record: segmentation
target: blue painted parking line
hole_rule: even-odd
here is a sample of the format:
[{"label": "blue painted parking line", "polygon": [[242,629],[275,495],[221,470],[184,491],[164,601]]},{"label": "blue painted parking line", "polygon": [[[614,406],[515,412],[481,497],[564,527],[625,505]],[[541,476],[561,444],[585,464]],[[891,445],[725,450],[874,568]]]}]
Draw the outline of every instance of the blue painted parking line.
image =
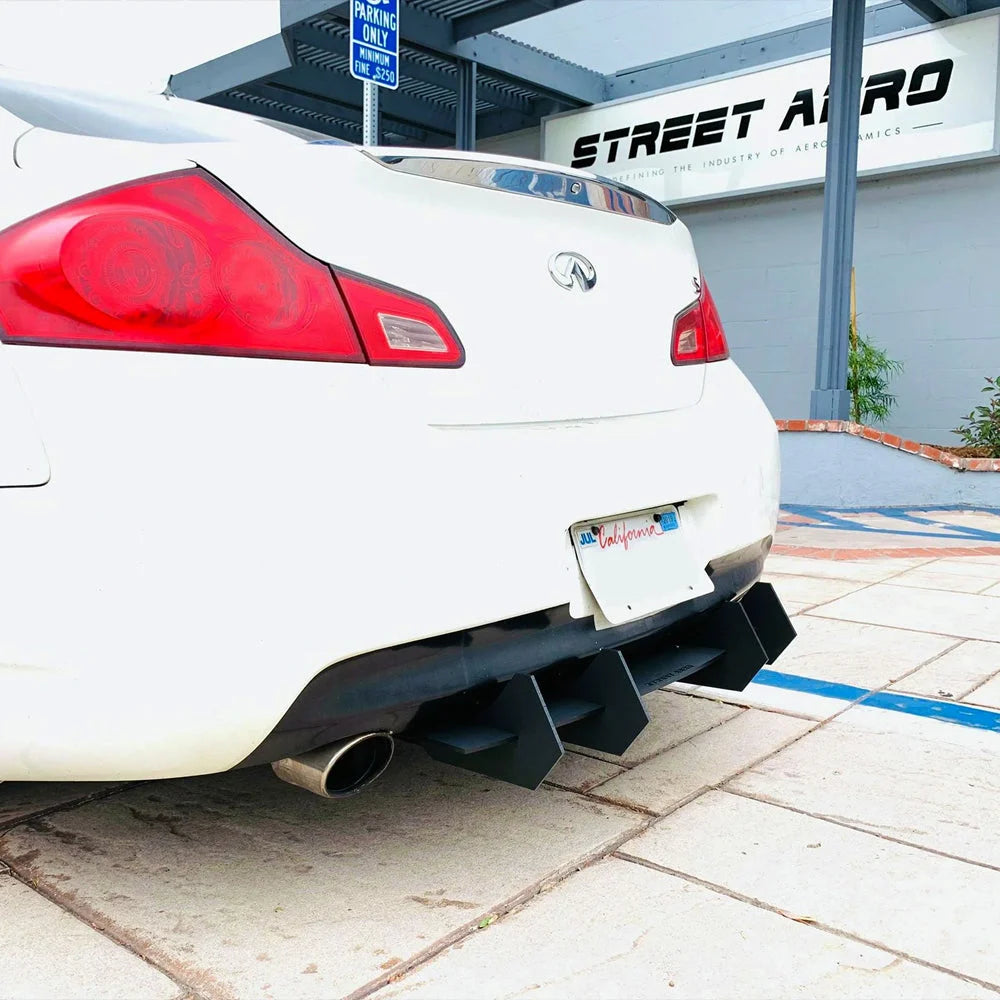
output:
[{"label": "blue painted parking line", "polygon": [[942,702],[915,696],[883,691],[875,692],[863,688],[764,669],[755,676],[754,682],[762,685],[855,703],[861,706],[934,719],[965,727],[1000,732],[1000,712],[953,702]]},{"label": "blue painted parking line", "polygon": [[[781,525],[792,527],[805,527],[888,535],[942,539],[965,539],[981,541],[1000,541],[1000,533],[974,527],[949,524],[920,516],[904,509],[884,507],[861,508],[846,510],[831,508],[820,508],[809,505],[783,504],[783,512],[807,518],[812,522],[805,525],[799,522],[778,520]],[[912,526],[910,530],[899,528],[875,527],[846,519],[841,515],[848,514],[868,513],[890,518]],[[977,513],[1000,514],[996,508],[975,509]],[[922,526],[934,526],[940,530],[933,532],[917,530]],[[946,509],[965,509],[950,507]]]},{"label": "blue painted parking line", "polygon": [[761,669],[754,678],[754,683],[846,701],[855,701],[871,693],[869,689],[833,682],[824,681],[766,669]]}]

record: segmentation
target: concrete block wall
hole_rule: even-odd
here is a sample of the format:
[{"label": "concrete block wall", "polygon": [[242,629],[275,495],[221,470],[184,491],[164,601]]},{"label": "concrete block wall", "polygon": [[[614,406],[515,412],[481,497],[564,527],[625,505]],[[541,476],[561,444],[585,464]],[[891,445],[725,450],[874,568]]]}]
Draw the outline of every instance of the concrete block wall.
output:
[{"label": "concrete block wall", "polygon": [[[951,430],[978,401],[985,374],[1000,374],[1000,163],[987,162],[865,180],[859,185],[855,249],[859,329],[906,366],[893,385],[899,403],[885,429],[927,443],[957,443]],[[703,267],[724,319],[734,357],[759,389],[776,418],[807,417],[815,363],[822,191],[817,189],[683,207],[678,212],[691,229]]]}]

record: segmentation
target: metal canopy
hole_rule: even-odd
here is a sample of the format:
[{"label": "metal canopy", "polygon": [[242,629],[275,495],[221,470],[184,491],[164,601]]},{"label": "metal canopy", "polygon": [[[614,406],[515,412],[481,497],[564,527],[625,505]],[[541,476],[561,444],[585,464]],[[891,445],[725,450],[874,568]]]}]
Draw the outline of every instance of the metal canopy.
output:
[{"label": "metal canopy", "polygon": [[965,15],[970,12],[967,0],[904,0],[904,2],[928,21],[936,21]]},{"label": "metal canopy", "polygon": [[[579,0],[401,0],[400,81],[398,91],[383,90],[380,96],[381,141],[386,144],[472,147],[475,135],[486,137],[537,125],[543,115],[602,101],[607,93],[603,75],[492,32],[493,28],[574,3]],[[356,142],[361,140],[362,85],[349,75],[349,9],[346,0],[281,0],[282,33],[171,77],[171,89],[177,95],[264,116]]]}]

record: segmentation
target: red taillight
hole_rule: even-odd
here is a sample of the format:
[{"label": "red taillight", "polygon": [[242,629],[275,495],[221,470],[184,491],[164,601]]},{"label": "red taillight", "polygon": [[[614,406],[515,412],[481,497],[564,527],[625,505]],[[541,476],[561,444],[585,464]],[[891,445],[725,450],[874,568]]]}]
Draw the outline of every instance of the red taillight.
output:
[{"label": "red taillight", "polygon": [[701,290],[698,301],[675,318],[671,347],[671,359],[675,365],[720,361],[729,357],[729,350],[724,331],[716,306],[703,276],[700,284]]},{"label": "red taillight", "polygon": [[464,351],[460,342],[445,318],[432,303],[410,293],[341,271],[335,271],[337,279],[362,341],[369,363],[376,365],[458,367],[464,363]]},{"label": "red taillight", "polygon": [[[291,244],[236,196],[204,172],[193,170],[137,181],[92,194],[41,213],[0,233],[0,338],[5,342],[387,364],[462,364],[461,347],[442,316],[424,300],[397,289],[353,279],[380,313],[397,317],[397,327],[380,344],[363,328],[364,351],[348,308],[328,267]],[[386,344],[401,342],[411,327],[417,346],[431,346],[431,351],[386,351]],[[438,324],[450,334],[445,351],[422,333],[426,324]]]}]

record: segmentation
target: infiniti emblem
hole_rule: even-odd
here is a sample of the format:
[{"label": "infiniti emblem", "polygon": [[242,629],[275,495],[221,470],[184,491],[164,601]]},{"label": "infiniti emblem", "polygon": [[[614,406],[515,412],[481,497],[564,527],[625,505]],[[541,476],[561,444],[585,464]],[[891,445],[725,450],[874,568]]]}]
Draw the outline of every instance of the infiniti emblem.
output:
[{"label": "infiniti emblem", "polygon": [[576,286],[581,292],[586,292],[592,289],[596,284],[597,276],[595,267],[588,259],[579,254],[572,252],[559,252],[552,255],[548,263],[548,269],[554,281],[566,290],[571,290]]}]

